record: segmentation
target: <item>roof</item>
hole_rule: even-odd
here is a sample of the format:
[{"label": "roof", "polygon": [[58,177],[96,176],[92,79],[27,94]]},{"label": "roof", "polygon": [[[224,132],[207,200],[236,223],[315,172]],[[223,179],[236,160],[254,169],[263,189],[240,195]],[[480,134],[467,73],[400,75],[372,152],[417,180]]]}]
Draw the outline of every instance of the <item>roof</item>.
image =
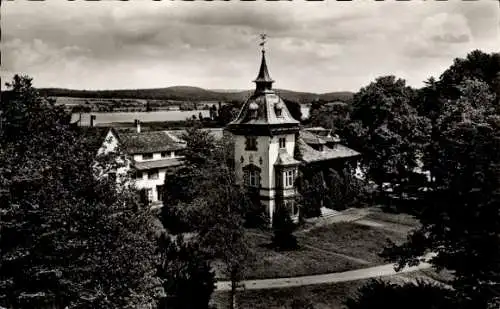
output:
[{"label": "roof", "polygon": [[[87,143],[87,147],[92,151],[97,152],[102,146],[108,133],[112,129],[107,127],[85,127],[77,127],[77,131],[85,138],[85,142]],[[112,132],[116,135],[116,132]]]},{"label": "roof", "polygon": [[253,81],[256,83],[272,83],[275,81],[271,79],[269,74],[265,57],[265,52],[263,49],[262,52],[261,64],[257,78]]},{"label": "roof", "polygon": [[301,138],[303,139],[303,141],[310,145],[321,145],[326,144],[326,141],[321,137],[311,132],[303,130],[302,129],[299,133]]},{"label": "roof", "polygon": [[182,165],[182,158],[170,158],[166,159],[149,161],[134,162],[133,165],[136,170],[140,171],[153,169],[170,167],[174,167]]},{"label": "roof", "polygon": [[[274,81],[270,78],[265,58],[265,54],[263,50],[261,64],[258,76],[254,82],[256,83],[256,88],[254,93],[242,107],[236,119],[228,124],[228,129],[233,129],[243,125],[245,127],[249,125],[253,126],[258,125],[262,125],[263,126],[281,124],[294,125],[298,126],[300,122],[298,120],[294,119],[283,101],[272,89],[272,84]],[[250,106],[258,106],[255,117]],[[277,109],[281,110],[281,115],[277,114]]]},{"label": "roof", "polygon": [[[220,141],[223,137],[223,133],[224,129],[222,128],[203,128],[199,130],[205,131],[209,131],[210,135],[215,139]],[[178,129],[174,130],[169,130],[167,131],[172,137],[177,139],[178,141],[183,142],[182,137],[188,132],[184,129]]]},{"label": "roof", "polygon": [[323,151],[316,150],[310,146],[300,137],[297,140],[296,145],[298,148],[304,162],[309,163],[329,160],[341,158],[345,158],[359,156],[360,153],[342,145],[337,144],[333,149],[328,147],[323,147]]},{"label": "roof", "polygon": [[308,128],[304,128],[303,130],[309,132],[310,132],[316,135],[321,139],[328,143],[336,143],[340,142],[340,138],[336,135],[331,135],[331,129],[327,129],[322,127],[312,127]]},{"label": "roof", "polygon": [[118,137],[124,150],[129,154],[149,153],[156,152],[179,150],[185,148],[185,143],[180,142],[166,131],[145,131],[147,132],[120,133]]},{"label": "roof", "polygon": [[283,166],[291,165],[295,165],[300,164],[300,161],[298,161],[286,152],[286,150],[280,150],[278,154],[278,157],[274,165]]}]

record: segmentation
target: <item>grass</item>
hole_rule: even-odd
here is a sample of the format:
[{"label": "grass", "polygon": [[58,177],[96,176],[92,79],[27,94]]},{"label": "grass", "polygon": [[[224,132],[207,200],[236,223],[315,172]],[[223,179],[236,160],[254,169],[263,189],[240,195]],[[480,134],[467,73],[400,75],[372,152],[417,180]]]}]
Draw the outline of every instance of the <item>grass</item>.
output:
[{"label": "grass", "polygon": [[[269,247],[271,236],[271,232],[264,232],[248,231],[247,236],[248,243],[254,252],[254,257],[250,263],[246,276],[247,279],[262,279],[286,277],[291,277],[339,272],[368,267],[385,263],[383,259],[378,255],[383,249],[389,239],[396,242],[401,242],[407,237],[403,234],[368,226],[364,226],[353,223],[342,222],[315,228],[305,233],[297,233],[300,249],[295,251],[285,251],[279,252]],[[216,263],[215,267],[218,280],[226,280],[227,276],[220,264]],[[365,260],[360,261],[355,259]]]},{"label": "grass", "polygon": [[345,222],[332,224],[315,228],[306,233],[301,238],[301,242],[309,244],[324,250],[330,250],[378,264],[385,261],[378,255],[383,249],[389,239],[395,242],[400,242],[406,239],[406,235],[399,233],[374,227],[360,225],[355,223]]},{"label": "grass", "polygon": [[[242,291],[237,294],[237,300],[238,308],[243,309],[296,309],[306,309],[308,304],[313,304],[315,309],[344,309],[343,303],[348,297],[355,294],[358,288],[365,284],[369,280],[358,280],[349,282],[330,284],[325,284],[305,286],[289,288],[260,290],[250,290]],[[218,308],[227,308],[229,296],[228,292],[217,292],[213,294],[213,299]]]},{"label": "grass", "polygon": [[367,215],[366,219],[372,219],[378,221],[382,221],[397,224],[413,227],[416,227],[418,224],[418,219],[411,215],[404,213],[399,213],[399,214],[383,212],[380,208],[372,208],[369,215]]},{"label": "grass", "polygon": [[[269,247],[271,237],[269,233],[263,237],[248,233],[247,238],[250,245],[254,252],[254,257],[249,265],[246,279],[261,279],[285,277],[292,277],[345,271],[363,267],[360,264],[334,254],[323,252],[302,247],[295,251],[285,251],[279,252]],[[214,265],[218,279],[222,280],[227,279],[227,275],[218,264]]]}]

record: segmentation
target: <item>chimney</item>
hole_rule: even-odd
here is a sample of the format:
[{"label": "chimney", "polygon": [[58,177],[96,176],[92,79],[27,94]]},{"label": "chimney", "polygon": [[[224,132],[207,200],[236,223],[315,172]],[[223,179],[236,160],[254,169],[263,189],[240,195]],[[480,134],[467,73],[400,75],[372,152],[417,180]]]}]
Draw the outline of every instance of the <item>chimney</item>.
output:
[{"label": "chimney", "polygon": [[137,132],[137,133],[141,133],[141,127],[140,120],[136,119],[134,120],[135,124]]},{"label": "chimney", "polygon": [[96,119],[96,115],[90,115],[90,127],[93,127],[94,126],[94,122]]}]

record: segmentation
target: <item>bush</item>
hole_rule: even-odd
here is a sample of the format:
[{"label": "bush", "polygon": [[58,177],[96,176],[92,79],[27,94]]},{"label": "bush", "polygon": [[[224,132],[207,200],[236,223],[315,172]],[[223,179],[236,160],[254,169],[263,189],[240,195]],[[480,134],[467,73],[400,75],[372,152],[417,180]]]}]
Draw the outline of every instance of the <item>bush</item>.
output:
[{"label": "bush", "polygon": [[274,246],[277,250],[294,250],[298,249],[298,245],[297,240],[293,233],[296,227],[295,223],[292,220],[288,211],[285,207],[281,206],[276,209],[273,216],[273,230],[274,234],[272,238],[272,242]]},{"label": "bush", "polygon": [[452,291],[444,288],[440,286],[421,281],[414,283],[407,283],[399,285],[378,280],[372,280],[358,290],[358,295],[348,298],[345,302],[347,309],[371,309],[376,308],[395,309],[399,309],[403,308],[408,309],[448,309],[457,308],[457,303],[455,305]]},{"label": "bush", "polygon": [[159,246],[162,259],[161,264],[158,270],[158,275],[163,279],[163,287],[166,295],[161,302],[159,308],[179,309],[192,308],[208,309],[212,293],[215,288],[215,276],[211,268],[209,261],[204,254],[197,243],[190,241],[184,241],[181,237],[177,237],[176,241],[173,241],[166,235],[160,239]]}]

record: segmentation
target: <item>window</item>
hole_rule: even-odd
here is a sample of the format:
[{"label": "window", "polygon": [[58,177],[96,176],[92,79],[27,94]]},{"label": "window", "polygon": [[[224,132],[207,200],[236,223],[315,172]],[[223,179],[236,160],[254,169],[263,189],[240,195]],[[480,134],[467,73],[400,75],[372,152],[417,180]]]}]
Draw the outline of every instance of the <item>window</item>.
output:
[{"label": "window", "polygon": [[281,117],[282,115],[282,109],[278,108],[276,108],[275,111],[277,117]]},{"label": "window", "polygon": [[147,154],[143,154],[142,157],[143,160],[149,160],[153,158],[153,153],[145,153]]},{"label": "window", "polygon": [[259,187],[260,185],[260,176],[258,171],[254,170],[248,170],[250,171],[245,171],[245,182],[247,186],[254,187]]},{"label": "window", "polygon": [[285,148],[286,146],[286,138],[279,138],[279,148]]},{"label": "window", "polygon": [[167,152],[161,152],[161,157],[163,158],[168,157],[169,153]]},{"label": "window", "polygon": [[153,201],[153,193],[152,189],[145,189],[147,201],[150,203]]},{"label": "window", "polygon": [[158,179],[159,177],[159,175],[158,170],[152,170],[148,172],[148,179]]},{"label": "window", "polygon": [[244,150],[257,150],[257,138],[255,137],[246,137],[246,149]]},{"label": "window", "polygon": [[142,179],[143,177],[143,173],[139,171],[137,171],[135,177],[137,179]]},{"label": "window", "polygon": [[294,177],[295,171],[293,170],[289,170],[285,172],[285,187],[292,187],[294,183]]},{"label": "window", "polygon": [[156,186],[157,190],[158,201],[163,201],[163,185],[158,185],[160,186]]}]

